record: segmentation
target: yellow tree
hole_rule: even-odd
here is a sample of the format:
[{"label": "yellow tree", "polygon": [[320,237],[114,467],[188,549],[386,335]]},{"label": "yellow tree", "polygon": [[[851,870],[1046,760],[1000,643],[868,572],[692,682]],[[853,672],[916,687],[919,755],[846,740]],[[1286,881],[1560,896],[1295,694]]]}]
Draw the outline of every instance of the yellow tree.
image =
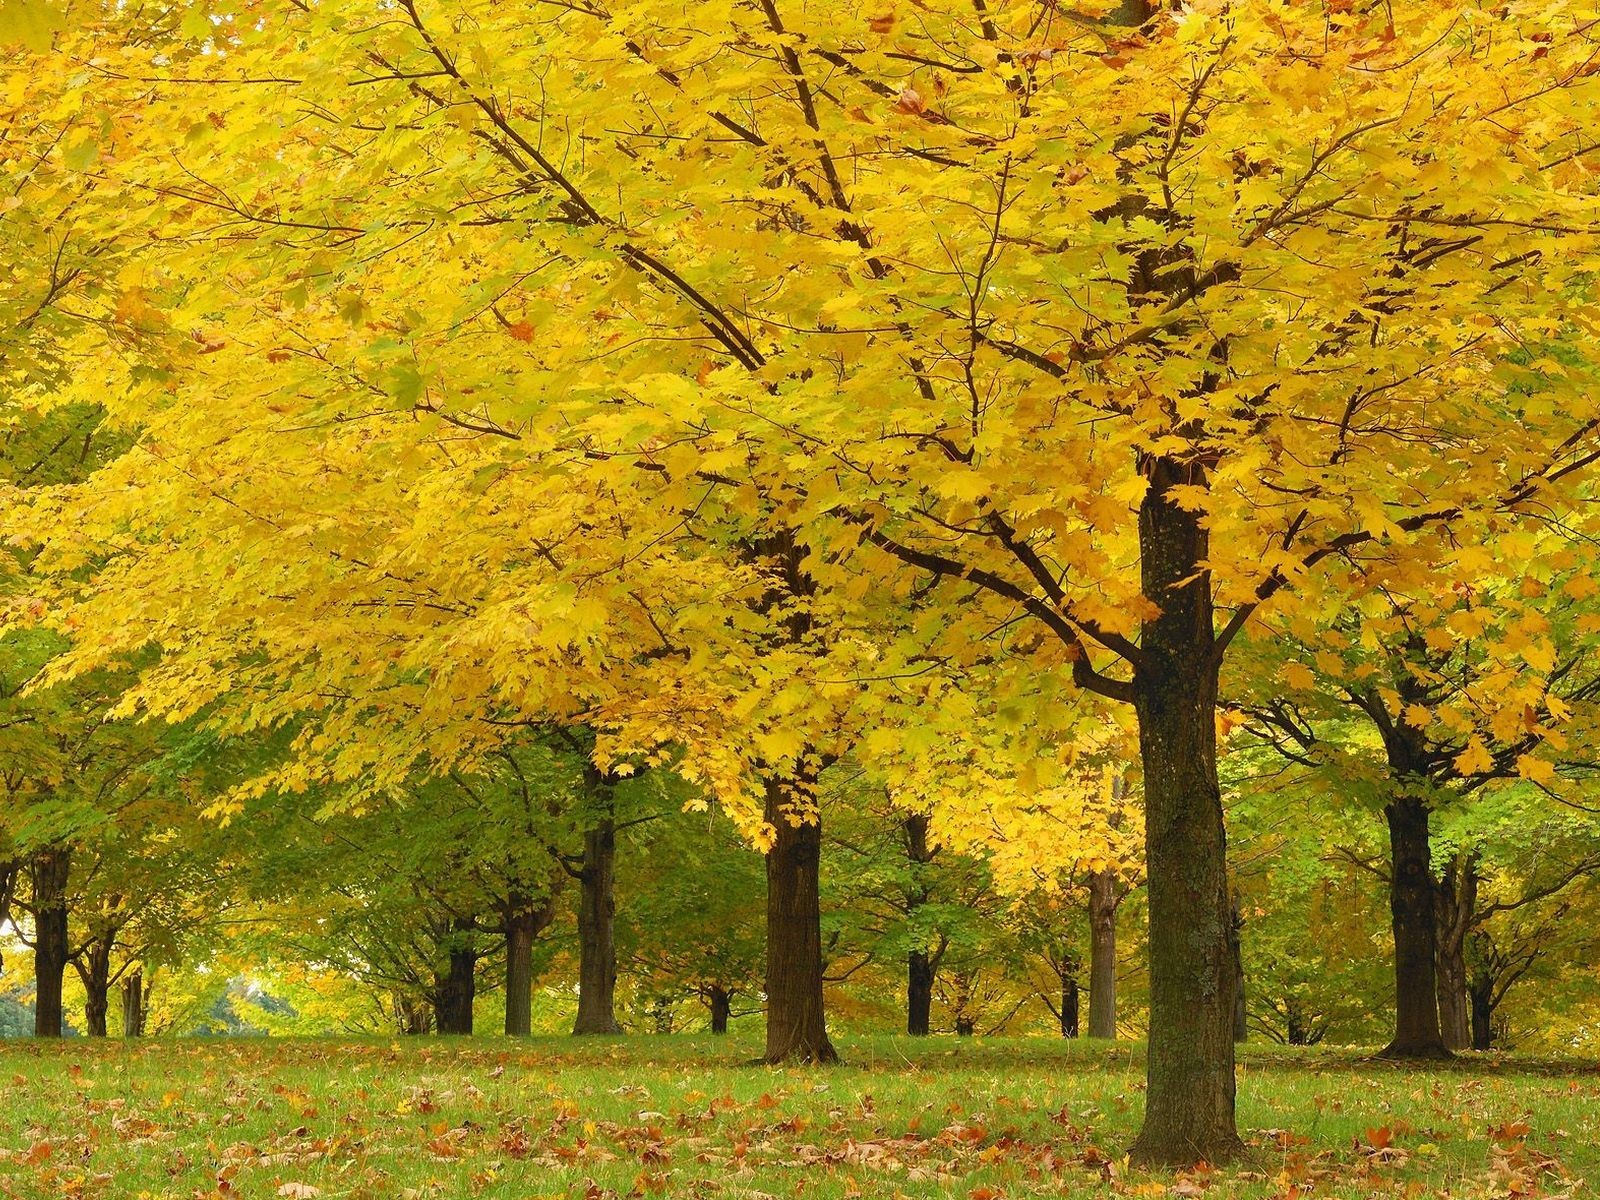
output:
[{"label": "yellow tree", "polygon": [[[895,656],[977,667],[1002,696],[1034,695],[1031,732],[1045,746],[1069,724],[1067,684],[1133,708],[1143,758],[1151,925],[1151,1031],[1143,1161],[1218,1161],[1234,1154],[1233,975],[1214,717],[1228,648],[1262,606],[1315,612],[1344,603],[1359,559],[1409,558],[1443,574],[1469,569],[1456,548],[1488,540],[1523,512],[1560,513],[1598,455],[1587,289],[1597,255],[1592,156],[1600,137],[1595,27],[1578,4],[1213,3],[1168,10],[940,0],[867,13],[851,4],[401,2],[393,8],[261,0],[217,13],[176,5],[159,53],[115,10],[75,38],[92,86],[124,96],[93,165],[145,204],[164,241],[152,249],[148,296],[195,344],[184,376],[119,398],[124,417],[149,429],[142,456],[44,515],[58,549],[90,530],[125,547],[79,611],[83,665],[152,639],[197,649],[151,679],[145,698],[180,708],[241,626],[306,664],[300,708],[331,657],[355,679],[357,624],[323,627],[271,608],[285,576],[329,596],[360,545],[350,513],[413,514],[433,531],[363,567],[362,585],[415,604],[454,604],[460,574],[427,575],[464,538],[502,566],[493,534],[553,519],[599,568],[563,566],[537,598],[550,652],[537,665],[493,666],[504,624],[400,661],[481,694],[486,669],[560,702],[574,644],[602,659],[616,620],[648,636],[657,580],[694,575],[701,602],[675,606],[702,664],[751,647],[727,634],[734,610],[800,618],[747,577],[735,604],[714,579],[739,573],[739,547],[782,539],[791,597],[848,610],[877,586],[918,612]],[[750,757],[800,766],[839,699],[829,675],[778,642],[739,718],[785,716],[740,738]],[[620,687],[609,698],[671,741],[740,705],[702,705],[666,678],[642,705]],[[397,413],[470,435],[422,485],[410,478]],[[460,496],[509,475],[528,491],[487,530],[461,512]],[[280,507],[316,521],[253,552],[238,539]],[[293,490],[358,477],[361,495],[330,513]],[[440,717],[461,694],[429,677],[414,706]],[[514,472],[492,465],[482,443],[513,432],[520,443]],[[696,559],[674,535],[688,512],[713,533]],[[197,494],[237,511],[184,530]],[[375,472],[363,429],[378,424],[391,470]],[[129,622],[142,586],[171,607]],[[861,677],[873,643],[841,639]],[[219,537],[256,567],[244,580]]]}]

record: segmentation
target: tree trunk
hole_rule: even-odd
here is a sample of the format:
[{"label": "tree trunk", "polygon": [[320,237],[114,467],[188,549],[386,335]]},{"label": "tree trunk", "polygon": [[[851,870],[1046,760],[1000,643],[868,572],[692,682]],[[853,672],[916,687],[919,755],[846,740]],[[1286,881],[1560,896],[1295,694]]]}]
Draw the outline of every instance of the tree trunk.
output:
[{"label": "tree trunk", "polygon": [[85,989],[85,1016],[87,1035],[93,1037],[107,1037],[110,984],[110,964],[115,934],[107,934],[93,940],[83,951],[79,966],[79,974]]},{"label": "tree trunk", "polygon": [[[828,1037],[824,1010],[819,887],[821,843],[820,813],[808,813],[791,821],[794,801],[786,781],[769,780],[766,786],[765,816],[775,835],[766,857],[768,893],[765,985],[767,1008],[766,1062],[837,1062],[837,1054]],[[798,781],[809,792],[811,780]]]},{"label": "tree trunk", "polygon": [[591,795],[600,801],[603,814],[585,834],[578,919],[580,950],[579,1004],[573,1032],[577,1034],[617,1034],[623,1031],[615,1015],[615,992],[617,968],[614,932],[615,916],[614,878],[615,860],[615,831],[609,786],[592,766],[586,772]]},{"label": "tree trunk", "polygon": [[540,928],[539,912],[524,902],[514,899],[508,910],[505,922],[506,951],[507,955],[504,1032],[509,1036],[527,1036],[531,1034],[532,989],[533,985],[532,953],[534,941]]},{"label": "tree trunk", "polygon": [[470,920],[457,919],[450,944],[448,974],[437,989],[436,1008],[436,1027],[441,1035],[470,1035],[473,1031],[473,1008],[475,996],[477,952],[472,939],[473,924]]},{"label": "tree trunk", "polygon": [[1117,973],[1117,940],[1116,917],[1120,902],[1117,877],[1113,871],[1101,871],[1093,874],[1089,881],[1089,916],[1091,935],[1090,991],[1089,1002],[1089,1037],[1094,1038],[1115,1039],[1117,1032],[1116,1003]]},{"label": "tree trunk", "polygon": [[1470,993],[1472,1046],[1473,1050],[1486,1051],[1493,1048],[1493,1016],[1492,981],[1480,984],[1476,979]]},{"label": "tree trunk", "polygon": [[1435,885],[1435,949],[1437,998],[1442,1041],[1452,1051],[1466,1048],[1471,1040],[1466,953],[1466,943],[1477,909],[1478,857],[1474,850],[1456,855]]},{"label": "tree trunk", "polygon": [[1243,1150],[1235,1126],[1234,1014],[1235,967],[1231,947],[1225,829],[1216,761],[1216,701],[1220,657],[1215,648],[1207,534],[1198,514],[1181,509],[1167,489],[1205,485],[1205,469],[1199,462],[1160,457],[1142,463],[1149,482],[1139,516],[1142,591],[1160,612],[1144,620],[1132,684],[1144,777],[1149,908],[1150,1017],[1145,1122],[1130,1154],[1140,1164],[1186,1165],[1229,1162]]},{"label": "tree trunk", "polygon": [[397,992],[394,997],[394,1011],[398,1032],[404,1036],[416,1036],[428,1033],[431,1026],[427,1004],[413,996]]},{"label": "tree trunk", "polygon": [[122,1024],[124,1037],[133,1038],[142,1036],[144,1032],[145,1012],[144,982],[141,970],[134,970],[122,980],[121,989]]},{"label": "tree trunk", "polygon": [[1061,1034],[1064,1038],[1078,1038],[1080,1030],[1080,1005],[1079,986],[1075,978],[1067,977],[1062,980],[1059,1016],[1059,1023]]},{"label": "tree trunk", "polygon": [[931,1006],[935,977],[930,957],[925,949],[919,949],[908,952],[907,1034],[915,1036],[927,1036],[930,1031]]},{"label": "tree trunk", "polygon": [[711,1032],[716,1035],[723,1035],[727,1033],[729,1019],[731,1012],[731,993],[722,987],[714,986],[709,991],[710,1021]]},{"label": "tree trunk", "polygon": [[1414,797],[1400,796],[1386,806],[1391,848],[1390,892],[1396,989],[1396,1036],[1381,1053],[1383,1057],[1401,1059],[1439,1059],[1451,1057],[1441,1035],[1435,967],[1436,913],[1429,836],[1429,811],[1425,803]]},{"label": "tree trunk", "polygon": [[63,977],[69,958],[67,891],[71,862],[71,850],[65,847],[53,847],[35,854],[30,864],[30,872],[35,930],[35,1037],[62,1037],[64,1028],[63,996]]}]

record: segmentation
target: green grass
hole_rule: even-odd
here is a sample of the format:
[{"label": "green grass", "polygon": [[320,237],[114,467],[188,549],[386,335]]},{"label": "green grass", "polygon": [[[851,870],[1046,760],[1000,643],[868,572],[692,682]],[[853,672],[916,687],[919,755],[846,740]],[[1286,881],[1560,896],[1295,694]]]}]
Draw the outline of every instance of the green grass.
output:
[{"label": "green grass", "polygon": [[1399,1068],[1347,1052],[1246,1047],[1240,1071],[1239,1124],[1253,1147],[1249,1161],[1224,1171],[1181,1176],[1128,1171],[1121,1158],[1140,1121],[1143,1081],[1141,1048],[1047,1041],[841,1038],[842,1068],[778,1069],[745,1065],[758,1047],[745,1033],[726,1038],[383,1040],[153,1040],[132,1044],[0,1042],[0,1197],[278,1197],[579,1197],[884,1197],[1169,1196],[1276,1197],[1600,1195],[1600,1074],[1585,1065],[1478,1058],[1430,1069]]}]

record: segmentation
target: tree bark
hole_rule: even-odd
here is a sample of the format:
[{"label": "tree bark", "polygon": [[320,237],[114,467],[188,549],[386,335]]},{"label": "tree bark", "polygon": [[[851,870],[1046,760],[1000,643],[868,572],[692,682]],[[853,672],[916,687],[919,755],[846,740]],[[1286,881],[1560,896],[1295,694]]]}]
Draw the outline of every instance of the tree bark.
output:
[{"label": "tree bark", "polygon": [[437,989],[436,1006],[436,1027],[441,1035],[470,1035],[473,1031],[473,1008],[475,996],[477,951],[473,943],[473,922],[458,918],[455,922],[449,952],[448,973]]},{"label": "tree bark", "polygon": [[115,934],[107,934],[93,940],[83,950],[79,964],[79,974],[85,989],[85,1020],[88,1037],[107,1037],[110,987],[110,964]]},{"label": "tree bark", "polygon": [[914,1036],[927,1036],[930,1032],[931,1006],[935,975],[927,950],[917,949],[908,953],[907,1034]]},{"label": "tree bark", "polygon": [[1471,1007],[1471,1015],[1472,1049],[1486,1052],[1494,1047],[1492,981],[1480,986],[1476,979],[1470,993]]},{"label": "tree bark", "polygon": [[623,1031],[615,1015],[616,960],[614,875],[615,865],[615,830],[609,785],[592,766],[585,771],[591,795],[600,801],[602,815],[585,834],[578,914],[580,953],[579,1003],[573,1034],[618,1034]]},{"label": "tree bark", "polygon": [[716,986],[709,989],[710,1025],[711,1032],[716,1035],[723,1035],[727,1033],[729,1020],[731,1013],[731,993],[724,988]]},{"label": "tree bark", "polygon": [[1088,910],[1091,935],[1089,1018],[1089,1038],[1115,1039],[1117,1032],[1116,1001],[1117,975],[1117,940],[1116,917],[1120,902],[1117,877],[1113,871],[1100,871],[1090,876]]},{"label": "tree bark", "polygon": [[1230,906],[1233,956],[1235,967],[1234,1028],[1234,1041],[1238,1043],[1245,1042],[1248,1037],[1247,1012],[1245,1000],[1245,979],[1242,952],[1242,933],[1244,922],[1237,893],[1232,893]]},{"label": "tree bark", "polygon": [[1435,885],[1436,984],[1441,1036],[1445,1046],[1452,1051],[1466,1048],[1471,1042],[1466,941],[1476,915],[1478,876],[1477,853],[1469,851],[1457,855]]},{"label": "tree bark", "polygon": [[121,985],[121,1000],[123,1036],[127,1038],[143,1037],[145,1018],[145,998],[142,971],[134,970],[123,979]]},{"label": "tree bark", "polygon": [[[766,786],[765,817],[774,830],[774,841],[766,856],[768,894],[765,986],[767,1005],[766,1062],[832,1062],[838,1057],[826,1031],[820,924],[820,878],[821,831],[820,814],[813,812],[791,821],[794,799],[787,781],[769,780]],[[809,792],[811,779],[798,782]]]},{"label": "tree bark", "polygon": [[394,997],[394,1011],[398,1032],[404,1036],[416,1036],[428,1033],[431,1027],[427,1004],[413,996],[397,992]]},{"label": "tree bark", "polygon": [[62,1037],[64,1028],[63,996],[63,976],[69,960],[67,891],[71,862],[70,848],[58,846],[38,852],[29,863],[35,930],[34,960],[35,970],[35,1037]]},{"label": "tree bark", "polygon": [[1078,1038],[1080,1031],[1080,1003],[1078,980],[1068,977],[1062,980],[1060,1008],[1058,1016],[1061,1035],[1065,1038]]},{"label": "tree bark", "polygon": [[504,929],[507,951],[506,974],[506,1004],[504,1031],[508,1036],[527,1036],[531,1034],[531,1019],[533,982],[532,951],[536,937],[549,923],[553,915],[552,906],[549,902],[539,905],[522,896],[513,896],[507,906]]},{"label": "tree bark", "polygon": [[1401,795],[1386,806],[1391,852],[1390,892],[1396,990],[1396,1031],[1393,1041],[1380,1053],[1383,1057],[1399,1059],[1441,1059],[1450,1057],[1440,1029],[1435,963],[1436,939],[1435,885],[1431,867],[1428,807],[1418,798]]},{"label": "tree bark", "polygon": [[1216,764],[1216,705],[1220,656],[1215,647],[1207,533],[1198,514],[1180,508],[1168,489],[1206,485],[1202,463],[1155,456],[1142,462],[1149,484],[1139,514],[1142,591],[1160,612],[1144,620],[1132,684],[1145,786],[1146,844],[1149,896],[1150,1021],[1145,1119],[1130,1155],[1140,1164],[1185,1165],[1229,1162],[1243,1150],[1235,1125],[1234,1014],[1235,967],[1231,946],[1225,827]]}]

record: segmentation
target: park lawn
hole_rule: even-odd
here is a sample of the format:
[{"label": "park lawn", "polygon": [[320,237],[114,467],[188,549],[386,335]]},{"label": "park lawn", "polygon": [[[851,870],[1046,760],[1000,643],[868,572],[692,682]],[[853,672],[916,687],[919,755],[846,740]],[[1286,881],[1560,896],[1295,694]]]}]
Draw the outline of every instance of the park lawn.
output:
[{"label": "park lawn", "polygon": [[1276,1197],[1600,1195],[1600,1072],[1584,1064],[1473,1058],[1443,1067],[1400,1069],[1350,1051],[1245,1047],[1240,1072],[1239,1125],[1252,1146],[1250,1161],[1227,1170],[1176,1175],[1130,1171],[1121,1159],[1141,1117],[1142,1047],[1035,1040],[840,1038],[846,1066],[822,1069],[752,1067],[754,1029],[727,1038],[312,1040],[204,1039],[0,1044],[0,1196],[143,1198],[536,1198],[549,1197],[834,1198],[1091,1196]]}]

